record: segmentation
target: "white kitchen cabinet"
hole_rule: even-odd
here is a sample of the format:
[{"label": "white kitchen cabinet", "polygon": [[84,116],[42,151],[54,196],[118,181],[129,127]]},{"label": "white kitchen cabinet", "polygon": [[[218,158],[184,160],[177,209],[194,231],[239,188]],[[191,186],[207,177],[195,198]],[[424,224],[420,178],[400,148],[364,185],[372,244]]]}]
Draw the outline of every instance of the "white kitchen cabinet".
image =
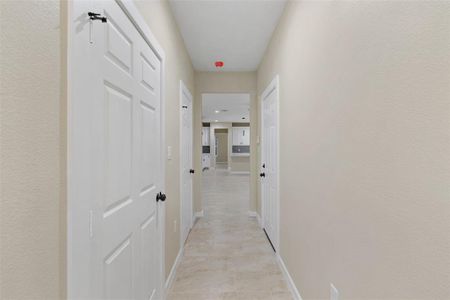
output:
[{"label": "white kitchen cabinet", "polygon": [[202,146],[210,146],[210,128],[208,127],[203,127],[202,130]]},{"label": "white kitchen cabinet", "polygon": [[233,132],[232,141],[233,146],[249,146],[250,144],[250,128],[248,127],[233,127],[232,134]]},{"label": "white kitchen cabinet", "polygon": [[202,169],[206,168],[210,168],[210,154],[204,154],[206,153],[202,154]]}]

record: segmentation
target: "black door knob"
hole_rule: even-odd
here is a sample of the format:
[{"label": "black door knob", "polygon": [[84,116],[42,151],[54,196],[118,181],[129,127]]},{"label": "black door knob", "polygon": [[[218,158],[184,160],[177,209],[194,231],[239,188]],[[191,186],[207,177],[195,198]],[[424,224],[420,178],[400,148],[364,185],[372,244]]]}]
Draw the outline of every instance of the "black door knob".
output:
[{"label": "black door knob", "polygon": [[194,169],[190,169],[189,173],[190,172],[192,174],[196,173],[195,172],[195,170]]},{"label": "black door knob", "polygon": [[263,172],[264,173],[260,173],[260,177],[265,177],[265,173]]},{"label": "black door knob", "polygon": [[160,192],[156,195],[156,199],[157,203],[159,201],[165,201],[166,199],[166,195]]}]

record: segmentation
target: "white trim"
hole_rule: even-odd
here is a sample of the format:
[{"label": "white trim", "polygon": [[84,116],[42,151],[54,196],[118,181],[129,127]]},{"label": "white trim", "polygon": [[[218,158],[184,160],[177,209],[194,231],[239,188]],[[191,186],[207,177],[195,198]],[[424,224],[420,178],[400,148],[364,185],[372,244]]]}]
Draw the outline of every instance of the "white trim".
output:
[{"label": "white trim", "polygon": [[124,11],[129,17],[131,21],[135,26],[149,45],[156,53],[156,54],[161,61],[165,61],[165,53],[162,47],[153,34],[150,29],[147,23],[142,16],[135,5],[133,0],[115,0]]},{"label": "white trim", "polygon": [[259,227],[263,228],[262,227],[261,218],[257,211],[253,211],[249,210],[248,212],[248,216],[252,218],[256,218],[256,220],[258,223]]},{"label": "white trim", "polygon": [[276,259],[279,266],[282,271],[284,277],[287,282],[288,286],[289,289],[292,295],[295,300],[302,300],[301,296],[286,266],[279,253],[276,253]]},{"label": "white trim", "polygon": [[257,219],[256,220],[258,224],[258,226],[262,228],[261,218],[257,211],[248,211],[248,215],[249,217],[253,217]]},{"label": "white trim", "polygon": [[[261,116],[260,117],[261,139],[260,143],[261,145],[264,138],[263,121],[264,112],[263,107],[263,102],[266,96],[270,94],[276,88],[276,97],[277,119],[277,144],[278,148],[277,155],[277,182],[276,207],[277,221],[276,237],[274,242],[274,246],[277,252],[281,251],[280,250],[280,189],[280,125],[280,92],[279,75],[277,74],[265,89],[261,95],[260,99],[261,107],[260,112]],[[264,228],[264,203],[263,198],[262,183],[260,184],[261,206],[261,212],[262,216],[261,221],[261,227]],[[263,158],[262,154],[263,152],[263,147],[261,147],[261,163]]]},{"label": "white trim", "polygon": [[178,267],[181,262],[183,255],[184,251],[184,247],[183,245],[180,249],[178,254],[175,260],[168,277],[165,283],[165,293],[166,297],[170,289],[176,276],[176,272]]},{"label": "white trim", "polygon": [[204,217],[204,210],[202,210],[200,211],[195,213],[195,217],[197,218]]},{"label": "white trim", "polygon": [[200,210],[202,211],[196,212],[194,214],[194,224],[196,220],[200,218],[204,217],[204,210]]},{"label": "white trim", "polygon": [[[179,153],[180,181],[179,179],[180,187],[179,185],[180,191],[180,245],[182,245],[186,242],[188,234],[184,238],[183,233],[183,210],[184,210],[182,198],[182,193],[183,189],[182,185],[183,183],[182,179],[183,173],[183,158],[182,160],[183,146],[182,142],[183,140],[183,124],[182,120],[183,116],[183,108],[182,110],[183,102],[183,94],[187,95],[191,103],[189,104],[192,106],[191,111],[191,119],[193,122],[193,98],[191,93],[183,81],[184,80],[180,80],[179,95],[179,108],[180,112],[179,115],[179,128],[180,132],[179,139]],[[194,187],[193,184],[193,177],[191,183],[191,197],[190,210],[191,210],[189,223],[189,229],[192,229],[194,222],[194,218],[192,217],[193,207],[193,201],[194,197],[193,192]],[[191,144],[192,148],[191,151],[193,155],[194,151],[193,147],[194,143],[193,131],[194,127],[192,122],[191,127]],[[194,157],[191,158],[192,164],[191,168],[194,169]]]},{"label": "white trim", "polygon": [[230,174],[250,174],[250,171],[230,171]]},{"label": "white trim", "polygon": [[258,224],[260,227],[261,229],[262,227],[262,221],[260,216],[258,212],[256,212],[256,216]]},{"label": "white trim", "polygon": [[[166,185],[165,179],[166,169],[166,159],[165,115],[166,107],[165,94],[165,67],[166,63],[165,52],[151,31],[147,23],[140,13],[132,0],[114,0],[128,17],[138,31],[161,62],[160,97],[160,110],[161,114],[160,118],[161,140],[161,157],[162,161],[160,178],[162,191],[165,191]],[[67,204],[67,217],[70,216],[71,202],[75,195],[73,188],[72,170],[71,151],[72,144],[71,139],[72,122],[71,109],[73,100],[72,75],[75,71],[78,64],[73,55],[73,41],[74,23],[72,22],[74,6],[75,1],[69,1],[68,8],[67,29],[67,99],[67,130],[68,134],[67,141]],[[160,255],[160,291],[162,295],[164,294],[165,264],[165,221],[166,211],[164,202],[159,201],[158,208],[161,217],[157,226],[160,228],[160,235],[159,239],[161,244]],[[67,242],[66,253],[68,264],[66,272],[66,284],[68,288],[68,298],[71,298],[70,291],[71,281],[72,277],[70,273],[71,270],[69,264],[73,243],[73,239],[71,234],[72,226],[68,217],[66,226]]]}]

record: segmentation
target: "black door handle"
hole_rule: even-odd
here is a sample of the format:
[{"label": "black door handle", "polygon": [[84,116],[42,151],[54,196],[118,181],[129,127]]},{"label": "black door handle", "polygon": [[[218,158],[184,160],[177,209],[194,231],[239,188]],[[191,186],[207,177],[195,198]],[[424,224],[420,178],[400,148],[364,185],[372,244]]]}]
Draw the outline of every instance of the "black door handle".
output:
[{"label": "black door handle", "polygon": [[260,173],[260,177],[265,177],[265,173],[263,172],[264,173]]},{"label": "black door handle", "polygon": [[157,202],[159,201],[163,201],[163,203],[166,199],[166,195],[161,192],[159,192],[156,196],[156,200]]},{"label": "black door handle", "polygon": [[195,170],[194,169],[190,169],[189,173],[190,172],[192,174],[196,173],[195,172]]}]

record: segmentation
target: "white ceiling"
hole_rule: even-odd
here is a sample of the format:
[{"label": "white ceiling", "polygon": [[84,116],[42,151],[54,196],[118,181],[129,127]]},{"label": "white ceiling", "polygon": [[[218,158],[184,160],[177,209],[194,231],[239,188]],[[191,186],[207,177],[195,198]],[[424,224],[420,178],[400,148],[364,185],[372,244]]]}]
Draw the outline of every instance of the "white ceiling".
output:
[{"label": "white ceiling", "polygon": [[[189,53],[195,69],[199,71],[255,71],[260,63],[271,36],[283,11],[286,1],[282,0],[187,0],[170,0],[171,7]],[[219,69],[214,66],[214,62],[219,60],[224,62],[224,67]]]},{"label": "white ceiling", "polygon": [[249,94],[215,94],[212,93],[208,94],[202,94],[202,122],[249,122],[250,97]]}]

